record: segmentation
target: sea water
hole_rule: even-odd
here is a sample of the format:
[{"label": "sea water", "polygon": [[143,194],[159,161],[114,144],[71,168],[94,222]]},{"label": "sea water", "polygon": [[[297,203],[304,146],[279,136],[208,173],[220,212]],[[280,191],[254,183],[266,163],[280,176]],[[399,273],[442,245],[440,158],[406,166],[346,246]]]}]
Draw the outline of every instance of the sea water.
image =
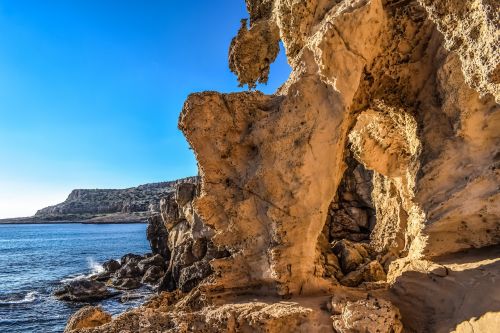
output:
[{"label": "sea water", "polygon": [[[0,225],[0,333],[37,332],[62,332],[69,316],[87,303],[70,303],[56,300],[51,293],[65,281],[76,279],[102,270],[101,264],[108,259],[118,259],[126,253],[134,253],[143,254],[150,251],[146,236],[146,224],[14,224],[10,225]],[[140,301],[136,300],[125,303],[120,303],[120,296],[97,303],[114,315],[136,305]]]}]

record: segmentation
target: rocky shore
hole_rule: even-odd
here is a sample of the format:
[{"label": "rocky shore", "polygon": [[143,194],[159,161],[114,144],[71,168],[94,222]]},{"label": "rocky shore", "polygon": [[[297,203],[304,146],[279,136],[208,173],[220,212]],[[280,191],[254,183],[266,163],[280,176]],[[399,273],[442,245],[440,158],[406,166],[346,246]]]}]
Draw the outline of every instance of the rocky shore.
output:
[{"label": "rocky shore", "polygon": [[500,15],[499,1],[389,0],[245,0],[249,14],[229,47],[229,65],[241,84],[254,89],[257,83],[266,82],[282,41],[293,73],[273,96],[254,91],[226,94],[210,91],[189,95],[179,118],[179,126],[195,153],[200,173],[199,181],[179,184],[160,199],[158,210],[149,218],[148,235],[153,253],[165,260],[163,275],[158,281],[158,294],[141,306],[112,317],[97,307],[82,308],[68,322],[66,333],[171,332],[347,332],[497,332],[500,325],[500,134]]}]

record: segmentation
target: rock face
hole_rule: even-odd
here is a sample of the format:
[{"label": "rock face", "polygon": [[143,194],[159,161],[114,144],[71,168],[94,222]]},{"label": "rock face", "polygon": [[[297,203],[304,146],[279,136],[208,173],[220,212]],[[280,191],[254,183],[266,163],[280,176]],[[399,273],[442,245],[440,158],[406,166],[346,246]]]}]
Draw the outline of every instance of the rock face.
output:
[{"label": "rock face", "polygon": [[64,333],[68,333],[74,330],[86,328],[91,328],[103,325],[111,321],[111,315],[103,311],[102,308],[93,306],[86,306],[76,312],[68,323],[64,332]]},{"label": "rock face", "polygon": [[[273,96],[254,91],[226,94],[211,92],[190,94],[179,117],[179,126],[196,154],[202,183],[182,185],[161,200],[160,215],[150,221],[153,230],[165,228],[154,241],[157,253],[168,250],[170,261],[160,288],[166,291],[154,302],[120,316],[100,332],[134,331],[140,322],[149,321],[151,330],[190,332],[332,332],[400,332],[404,329],[410,332],[445,332],[474,323],[472,317],[495,322],[486,312],[498,313],[500,305],[496,266],[500,254],[489,249],[500,246],[500,184],[499,161],[500,134],[499,79],[500,6],[498,1],[470,0],[460,2],[415,0],[246,0],[250,20],[244,22],[230,46],[229,65],[241,84],[253,89],[258,82],[266,82],[281,40],[293,73]],[[488,258],[462,257],[460,252],[477,249]],[[467,290],[475,283],[489,286],[473,295]],[[443,303],[458,311],[443,311]],[[346,297],[325,300],[341,293]]]},{"label": "rock face", "polygon": [[150,210],[155,210],[161,198],[174,190],[176,185],[180,183],[195,181],[196,177],[190,177],[168,182],[154,183],[142,185],[136,187],[124,189],[79,189],[73,190],[65,201],[59,204],[38,210],[33,219],[38,220],[56,221],[61,220],[69,221],[108,222],[139,221],[145,221]]},{"label": "rock face", "polygon": [[331,302],[333,326],[335,332],[348,333],[356,333],[360,332],[371,333],[400,333],[404,330],[401,321],[401,316],[398,309],[388,301],[383,299],[372,298],[355,300],[349,297],[335,295]]}]

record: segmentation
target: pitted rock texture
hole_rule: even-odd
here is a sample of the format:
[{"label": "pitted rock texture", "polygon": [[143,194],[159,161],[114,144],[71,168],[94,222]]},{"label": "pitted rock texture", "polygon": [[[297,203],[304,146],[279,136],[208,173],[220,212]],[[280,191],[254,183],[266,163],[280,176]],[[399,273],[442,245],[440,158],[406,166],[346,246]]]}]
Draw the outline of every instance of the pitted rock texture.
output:
[{"label": "pitted rock texture", "polygon": [[[162,286],[175,294],[161,294],[158,308],[147,307],[126,313],[98,332],[114,332],[137,325],[146,318],[152,323],[151,330],[209,332],[270,332],[287,330],[291,332],[400,332],[403,328],[409,332],[449,332],[465,322],[476,325],[472,318],[490,318],[486,312],[498,313],[498,253],[489,249],[500,245],[500,195],[499,184],[500,110],[498,103],[498,3],[489,0],[445,1],[407,0],[247,0],[251,24],[245,21],[230,46],[229,62],[240,83],[254,89],[256,83],[266,81],[281,40],[293,72],[275,95],[265,95],[258,91],[226,94],[212,92],[190,94],[179,117],[179,126],[195,153],[202,182],[197,190],[186,188],[161,200],[161,215],[168,232],[168,247],[172,257]],[[477,249],[488,258],[460,257],[459,252]],[[348,295],[332,304],[324,299],[342,293]],[[286,298],[298,304],[285,307],[278,298]],[[474,295],[468,289],[485,284]],[[208,255],[210,247],[224,255]],[[272,306],[261,305],[266,297]]]},{"label": "pitted rock texture", "polygon": [[90,328],[100,326],[107,323],[111,321],[111,315],[103,311],[101,307],[90,306],[86,306],[77,311],[72,317],[68,323],[65,329],[64,333],[69,333],[75,330],[86,328]]},{"label": "pitted rock texture", "polygon": [[390,302],[384,299],[372,298],[354,300],[352,298],[335,295],[332,299],[331,303],[333,324],[334,331],[338,333],[356,333],[360,332],[369,333],[400,333],[404,330],[401,321],[401,316],[398,309]]},{"label": "pitted rock texture", "polygon": [[[204,224],[193,208],[193,201],[199,194],[199,182],[196,177],[192,182],[177,183],[175,190],[162,198],[159,205],[160,213],[153,215],[149,218],[148,235],[153,252],[161,254],[167,263],[165,273],[161,272],[161,279],[159,283],[159,290],[173,291],[177,289],[187,293],[213,272],[209,263],[210,259],[226,257],[228,253],[222,248],[214,246],[212,240],[213,230]],[[160,273],[151,271],[142,279],[154,278]]]}]

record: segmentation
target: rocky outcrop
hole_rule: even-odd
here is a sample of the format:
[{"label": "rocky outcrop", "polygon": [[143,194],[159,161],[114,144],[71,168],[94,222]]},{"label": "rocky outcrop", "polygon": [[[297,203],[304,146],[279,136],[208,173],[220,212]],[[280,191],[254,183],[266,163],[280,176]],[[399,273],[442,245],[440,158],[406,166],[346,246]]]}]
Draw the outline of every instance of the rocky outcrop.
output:
[{"label": "rocky outcrop", "polygon": [[145,284],[153,288],[157,287],[161,279],[165,275],[166,261],[160,254],[151,255],[153,254],[139,255],[130,253],[123,256],[119,261],[112,259],[103,263],[101,272],[69,281],[54,291],[54,296],[61,300],[73,302],[93,302],[102,300],[119,295],[121,292],[140,288]]},{"label": "rocky outcrop", "polygon": [[163,198],[160,203],[160,208],[164,231],[168,236],[161,246],[170,253],[170,259],[166,273],[160,284],[160,290],[173,291],[177,288],[187,293],[212,273],[211,259],[227,256],[226,251],[222,248],[217,248],[211,240],[214,234],[212,229],[203,223],[193,206],[193,201],[199,194],[199,183],[186,183],[178,185],[175,192]]},{"label": "rocky outcrop", "polygon": [[97,301],[112,297],[118,294],[117,293],[108,289],[104,283],[98,281],[94,281],[89,279],[81,279],[72,281],[57,289],[54,294],[58,299],[66,301],[77,302],[88,302]]},{"label": "rocky outcrop", "polygon": [[344,295],[336,295],[332,298],[330,306],[332,313],[333,327],[335,332],[350,333],[366,332],[367,333],[399,333],[403,331],[403,326],[401,322],[401,316],[398,309],[389,301],[372,297],[365,299],[358,299],[356,300],[351,297]]},{"label": "rocky outcrop", "polygon": [[122,189],[79,189],[73,190],[64,202],[59,204],[41,209],[31,219],[35,221],[80,221],[100,223],[113,222],[142,222],[146,220],[149,215],[150,211],[156,211],[159,202],[162,197],[174,191],[177,184],[196,181],[196,177],[189,177],[173,181],[147,184],[132,188]]},{"label": "rocky outcrop", "polygon": [[[402,332],[450,332],[464,322],[477,324],[471,318],[488,318],[486,312],[498,313],[499,306],[496,264],[500,256],[490,248],[500,245],[500,176],[498,168],[500,121],[498,69],[499,7],[495,1],[469,0],[456,5],[451,1],[400,0],[246,0],[250,16],[231,43],[229,55],[230,68],[238,77],[240,83],[254,89],[256,82],[265,82],[281,40],[293,73],[274,96],[255,91],[227,94],[212,92],[190,94],[179,117],[179,126],[196,154],[201,180],[200,186],[184,185],[161,201],[161,217],[168,234],[169,267],[161,286],[165,292],[153,303],[122,315],[99,332],[116,332],[124,328],[132,330],[141,322],[149,321],[150,331],[221,332],[270,332],[286,330],[292,332]],[[478,249],[488,258],[462,257],[460,252]],[[474,295],[467,289],[482,284],[489,286]]]},{"label": "rocky outcrop", "polygon": [[103,325],[111,321],[111,315],[103,311],[101,307],[91,306],[86,306],[77,311],[72,317],[68,323],[64,332],[65,333],[70,333],[71,331],[86,328],[91,328]]}]

